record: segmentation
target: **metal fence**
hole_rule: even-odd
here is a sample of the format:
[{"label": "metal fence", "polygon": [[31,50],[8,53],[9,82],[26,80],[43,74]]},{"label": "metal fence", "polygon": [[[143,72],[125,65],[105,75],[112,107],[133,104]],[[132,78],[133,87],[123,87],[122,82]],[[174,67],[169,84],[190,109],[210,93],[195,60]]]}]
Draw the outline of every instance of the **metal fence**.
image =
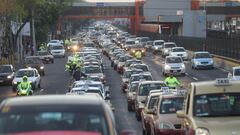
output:
[{"label": "metal fence", "polygon": [[240,58],[240,38],[224,38],[220,39],[216,38],[201,38],[191,37],[187,37],[172,35],[173,36],[158,34],[160,33],[154,33],[142,31],[140,34],[142,36],[147,36],[151,38],[152,40],[161,39],[168,41],[174,42],[179,46],[181,46],[189,50],[194,51],[201,51],[205,50],[208,51],[213,54],[231,58],[239,60]]}]

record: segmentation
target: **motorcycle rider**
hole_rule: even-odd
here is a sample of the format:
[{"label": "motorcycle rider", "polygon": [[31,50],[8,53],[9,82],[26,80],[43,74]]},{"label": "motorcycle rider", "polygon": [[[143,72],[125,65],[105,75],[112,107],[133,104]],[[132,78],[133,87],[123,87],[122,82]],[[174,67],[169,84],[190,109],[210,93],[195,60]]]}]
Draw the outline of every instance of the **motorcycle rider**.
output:
[{"label": "motorcycle rider", "polygon": [[76,68],[76,70],[73,74],[73,79],[74,77],[75,81],[79,81],[81,78],[82,77],[87,77],[87,75],[81,71],[81,65],[77,65]]},{"label": "motorcycle rider", "polygon": [[177,86],[180,86],[180,82],[178,81],[176,77],[175,78],[171,72],[169,75],[170,76],[166,78],[165,81],[164,81],[167,86],[171,89],[176,89]]},{"label": "motorcycle rider", "polygon": [[18,90],[17,95],[28,95],[26,96],[31,95],[32,95],[31,86],[31,84],[29,80],[28,82],[28,77],[27,76],[23,76],[21,83],[18,85]]},{"label": "motorcycle rider", "polygon": [[135,51],[137,52],[134,54],[136,58],[137,59],[141,60],[142,56],[142,55],[141,51],[137,50],[139,51]]}]

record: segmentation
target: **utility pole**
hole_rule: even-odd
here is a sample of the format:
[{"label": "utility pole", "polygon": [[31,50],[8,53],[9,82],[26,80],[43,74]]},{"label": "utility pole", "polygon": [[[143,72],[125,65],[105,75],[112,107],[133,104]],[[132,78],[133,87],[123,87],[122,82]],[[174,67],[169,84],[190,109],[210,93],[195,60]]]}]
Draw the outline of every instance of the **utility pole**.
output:
[{"label": "utility pole", "polygon": [[35,26],[34,13],[34,9],[31,9],[31,17],[32,15],[31,20],[31,33],[32,47],[34,47],[30,49],[33,49],[33,54],[35,54],[36,50],[36,43],[35,30]]}]

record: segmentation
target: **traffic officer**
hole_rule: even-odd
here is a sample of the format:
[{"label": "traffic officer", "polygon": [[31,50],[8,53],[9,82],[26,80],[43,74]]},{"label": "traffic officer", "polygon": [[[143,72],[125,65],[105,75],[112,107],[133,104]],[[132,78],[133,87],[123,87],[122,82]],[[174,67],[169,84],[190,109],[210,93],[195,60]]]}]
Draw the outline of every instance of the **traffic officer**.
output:
[{"label": "traffic officer", "polygon": [[21,83],[18,85],[18,93],[16,94],[21,95],[31,95],[32,94],[31,91],[31,84],[29,80],[28,82],[28,77],[27,76],[23,76]]},{"label": "traffic officer", "polygon": [[66,65],[65,66],[65,71],[70,71],[71,69],[71,61],[67,61]]},{"label": "traffic officer", "polygon": [[81,78],[82,77],[87,77],[87,75],[81,71],[81,66],[79,65],[76,66],[76,71],[74,72],[73,77],[75,80],[75,81],[79,81]]},{"label": "traffic officer", "polygon": [[176,87],[180,85],[180,83],[177,79],[176,76],[175,78],[171,72],[169,75],[170,76],[165,79],[165,83],[169,88],[176,89]]},{"label": "traffic officer", "polygon": [[40,51],[44,51],[45,50],[45,46],[44,43],[42,43],[39,48]]},{"label": "traffic officer", "polygon": [[141,59],[142,58],[142,54],[141,51],[137,50],[139,51],[136,51],[135,55],[136,59]]}]

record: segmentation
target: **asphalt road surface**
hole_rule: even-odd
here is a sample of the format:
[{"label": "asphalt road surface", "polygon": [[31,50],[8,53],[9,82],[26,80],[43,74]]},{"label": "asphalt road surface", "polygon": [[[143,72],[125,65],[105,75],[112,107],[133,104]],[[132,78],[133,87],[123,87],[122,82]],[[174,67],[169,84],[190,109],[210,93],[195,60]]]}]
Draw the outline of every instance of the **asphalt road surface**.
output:
[{"label": "asphalt road surface", "polygon": [[[110,61],[104,57],[105,73],[107,78],[107,84],[110,88],[111,94],[111,101],[116,111],[114,112],[117,125],[117,131],[119,132],[125,129],[132,129],[136,131],[138,135],[141,135],[142,133],[141,123],[136,120],[134,112],[127,112],[127,103],[126,96],[121,90],[121,79],[119,74],[113,70],[113,69],[110,65]],[[58,94],[65,94],[71,77],[68,73],[64,71],[64,66],[66,62],[66,59],[60,58],[56,58],[54,64],[45,64],[45,76],[42,77],[41,88],[33,92],[37,95]],[[227,76],[227,72],[223,70],[219,69],[207,70],[194,70],[190,68],[189,62],[186,62],[187,68],[187,75],[185,76],[178,77],[179,80],[184,83],[189,83],[195,81],[213,80],[216,78],[222,78]],[[144,63],[148,64],[151,71],[155,80],[163,80],[164,78],[162,75],[162,63],[163,59],[157,55],[152,55],[149,51],[143,59]],[[10,97],[16,95],[12,91],[11,86],[0,86],[0,95],[1,99],[6,97]]]}]

